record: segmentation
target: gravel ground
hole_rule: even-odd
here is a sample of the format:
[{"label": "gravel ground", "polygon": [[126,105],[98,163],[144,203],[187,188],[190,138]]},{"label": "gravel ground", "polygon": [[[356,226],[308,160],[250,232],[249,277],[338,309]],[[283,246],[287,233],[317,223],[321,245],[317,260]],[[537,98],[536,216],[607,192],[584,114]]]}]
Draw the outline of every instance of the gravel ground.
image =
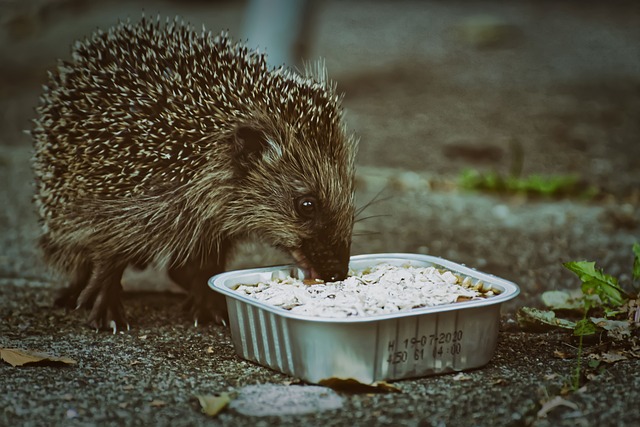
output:
[{"label": "gravel ground", "polygon": [[[181,15],[197,25],[241,31],[242,5],[231,2],[112,2],[42,0],[0,3],[0,204],[0,346],[36,349],[77,360],[77,365],[16,367],[0,363],[0,425],[402,425],[415,426],[550,425],[613,426],[636,425],[640,363],[636,358],[612,364],[584,380],[584,388],[563,397],[570,403],[556,407],[544,417],[537,413],[545,402],[560,394],[576,369],[575,342],[563,333],[534,333],[520,330],[513,319],[518,306],[540,306],[539,294],[548,289],[577,289],[578,282],[560,263],[586,258],[630,284],[631,245],[640,238],[640,58],[636,52],[640,33],[640,6],[635,2],[448,2],[317,2],[309,58],[324,56],[331,75],[346,93],[347,122],[361,136],[357,195],[360,206],[377,197],[357,224],[352,253],[406,252],[436,254],[520,284],[522,295],[504,307],[498,349],[488,366],[458,376],[454,374],[395,382],[401,393],[337,393],[317,393],[293,379],[236,357],[227,328],[215,326],[194,327],[177,307],[182,296],[167,292],[167,279],[153,272],[142,278],[130,271],[125,304],[133,329],[116,335],[95,332],[83,326],[84,313],[65,313],[51,304],[60,283],[45,270],[34,245],[39,230],[31,204],[30,141],[21,131],[27,128],[47,68],[68,53],[68,44],[95,28],[146,11],[151,14]],[[463,168],[506,173],[518,165],[523,174],[574,174],[601,192],[595,199],[552,199],[464,192],[455,183]],[[281,415],[245,416],[237,406],[212,419],[202,414],[195,395],[228,392],[241,397],[251,385],[278,386],[264,391],[266,401]],[[248,242],[238,250],[232,269],[288,262],[288,258],[257,242]],[[305,414],[290,414],[291,406],[268,400],[278,388],[310,410]],[[327,399],[339,403],[339,409],[322,409]]]}]

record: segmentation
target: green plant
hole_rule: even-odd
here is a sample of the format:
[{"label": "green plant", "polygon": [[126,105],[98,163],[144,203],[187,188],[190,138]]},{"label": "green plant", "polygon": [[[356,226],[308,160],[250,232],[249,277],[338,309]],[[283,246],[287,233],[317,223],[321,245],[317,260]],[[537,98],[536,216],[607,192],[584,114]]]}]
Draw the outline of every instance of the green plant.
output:
[{"label": "green plant", "polygon": [[536,175],[532,175],[523,178],[516,176],[509,175],[505,176],[495,171],[491,171],[483,173],[472,169],[468,169],[461,172],[458,182],[460,187],[464,189],[484,191],[500,193],[521,194],[533,196],[554,197],[560,197],[575,196],[589,199],[595,197],[599,191],[594,187],[586,186],[577,176],[571,175],[552,175],[548,176]]},{"label": "green plant", "polygon": [[[581,374],[581,366],[583,347],[583,337],[596,333],[602,322],[597,319],[614,320],[621,314],[627,314],[623,307],[631,297],[620,286],[617,278],[606,274],[601,269],[596,269],[595,262],[580,261],[563,263],[563,266],[577,275],[581,282],[583,309],[583,318],[577,322],[573,332],[579,339],[577,361],[573,384],[574,390],[578,388]],[[633,280],[640,278],[640,243],[635,243],[632,249],[634,254],[633,269]],[[587,317],[593,309],[598,309],[604,314],[603,318]]]},{"label": "green plant", "polygon": [[[620,347],[630,347],[634,350],[628,353],[636,356],[640,347],[640,340],[633,338],[631,332],[636,326],[638,305],[637,296],[631,295],[622,288],[618,278],[606,274],[600,269],[596,268],[596,262],[580,261],[562,263],[565,268],[577,275],[581,282],[580,294],[575,296],[565,291],[547,291],[542,296],[542,300],[550,310],[541,310],[525,307],[518,311],[518,322],[525,328],[537,327],[570,329],[578,339],[577,361],[571,385],[574,390],[578,389],[582,371],[582,359],[584,347],[584,338],[604,331],[610,341]],[[635,243],[632,248],[633,256],[632,281],[640,281],[640,243]]]},{"label": "green plant", "polygon": [[484,173],[474,169],[466,169],[461,172],[458,179],[458,185],[462,188],[468,190],[513,194],[522,194],[530,196],[557,197],[579,197],[591,199],[598,195],[599,191],[596,187],[585,184],[577,175],[543,175],[533,174],[525,177],[521,177],[524,160],[524,154],[521,145],[515,140],[510,143],[511,161],[509,172],[505,174],[492,170]]}]

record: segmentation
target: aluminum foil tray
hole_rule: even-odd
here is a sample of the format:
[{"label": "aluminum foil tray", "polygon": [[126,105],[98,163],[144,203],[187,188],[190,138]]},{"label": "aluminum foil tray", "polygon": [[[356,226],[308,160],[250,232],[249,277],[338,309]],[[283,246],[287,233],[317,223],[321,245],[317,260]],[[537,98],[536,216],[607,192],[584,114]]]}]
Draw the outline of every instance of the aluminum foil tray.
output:
[{"label": "aluminum foil tray", "polygon": [[304,271],[292,265],[225,272],[211,278],[208,286],[226,296],[232,340],[237,354],[243,358],[313,383],[333,378],[354,379],[367,385],[378,381],[426,376],[481,367],[491,360],[497,343],[501,304],[516,297],[519,292],[518,286],[511,282],[437,257],[414,254],[389,253],[351,256],[350,268],[356,272],[383,262],[399,266],[410,265],[416,267],[439,266],[474,281],[481,280],[501,293],[488,298],[394,313],[364,317],[336,318],[316,317],[294,314],[288,310],[268,305],[234,291],[236,286],[289,276],[304,279]]}]

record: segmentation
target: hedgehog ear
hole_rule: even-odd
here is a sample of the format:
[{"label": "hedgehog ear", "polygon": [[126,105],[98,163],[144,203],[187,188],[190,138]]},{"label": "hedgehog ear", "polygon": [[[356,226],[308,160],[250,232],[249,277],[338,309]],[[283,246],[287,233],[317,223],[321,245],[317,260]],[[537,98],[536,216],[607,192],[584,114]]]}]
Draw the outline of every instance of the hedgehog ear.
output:
[{"label": "hedgehog ear", "polygon": [[234,137],[234,165],[238,173],[244,175],[252,165],[262,157],[262,153],[265,151],[269,144],[263,132],[251,126],[241,125],[235,130]]}]

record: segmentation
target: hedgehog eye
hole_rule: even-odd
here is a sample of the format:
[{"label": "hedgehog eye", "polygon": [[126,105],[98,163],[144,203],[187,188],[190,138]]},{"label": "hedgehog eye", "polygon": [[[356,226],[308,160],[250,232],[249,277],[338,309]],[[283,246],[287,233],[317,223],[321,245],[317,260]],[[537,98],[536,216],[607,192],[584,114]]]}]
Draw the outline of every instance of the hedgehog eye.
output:
[{"label": "hedgehog eye", "polygon": [[315,197],[308,195],[300,197],[296,201],[296,208],[297,212],[300,216],[304,218],[311,219],[315,217],[319,207],[317,200]]}]

